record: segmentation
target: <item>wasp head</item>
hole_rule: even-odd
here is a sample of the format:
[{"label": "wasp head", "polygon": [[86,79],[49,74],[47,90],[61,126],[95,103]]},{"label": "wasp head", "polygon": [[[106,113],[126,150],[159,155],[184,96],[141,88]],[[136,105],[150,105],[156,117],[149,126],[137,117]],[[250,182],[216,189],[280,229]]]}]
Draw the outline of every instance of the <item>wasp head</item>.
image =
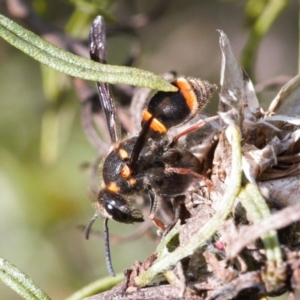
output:
[{"label": "wasp head", "polygon": [[143,216],[140,210],[136,209],[132,209],[127,200],[121,195],[117,193],[110,191],[106,189],[102,189],[99,193],[98,198],[98,202],[100,206],[100,210],[101,214],[108,218],[109,218],[122,223],[128,223],[143,222],[144,220]]}]

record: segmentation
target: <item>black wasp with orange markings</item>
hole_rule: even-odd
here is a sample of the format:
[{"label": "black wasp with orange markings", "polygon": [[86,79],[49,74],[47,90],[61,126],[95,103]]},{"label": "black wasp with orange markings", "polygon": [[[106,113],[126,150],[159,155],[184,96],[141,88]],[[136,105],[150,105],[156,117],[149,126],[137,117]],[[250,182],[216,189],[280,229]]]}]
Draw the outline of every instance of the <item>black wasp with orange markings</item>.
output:
[{"label": "black wasp with orange markings", "polygon": [[[121,140],[120,136],[118,122],[112,98],[110,93],[108,84],[98,82],[97,85],[101,104],[104,109],[113,147],[103,163],[102,170],[103,187],[99,191],[96,203],[96,212],[85,230],[87,239],[91,226],[99,215],[105,216],[105,227],[106,261],[109,273],[115,277],[110,258],[109,241],[107,223],[109,219],[124,223],[131,223],[144,221],[141,211],[130,206],[128,196],[141,192],[148,193],[150,201],[150,217],[157,227],[163,230],[165,225],[154,215],[157,208],[157,196],[167,196],[172,197],[183,194],[194,179],[203,178],[199,173],[201,169],[200,163],[196,156],[188,151],[179,149],[176,145],[177,140],[183,135],[188,134],[196,130],[206,122],[217,117],[208,118],[195,124],[176,136],[171,140],[167,133],[170,128],[184,124],[199,113],[217,87],[201,79],[179,77],[171,83],[178,88],[178,92],[157,92],[147,103],[142,113],[141,122],[141,129],[138,135]],[[104,20],[99,15],[93,23],[90,32],[90,53],[91,59],[106,64],[106,40]]]}]

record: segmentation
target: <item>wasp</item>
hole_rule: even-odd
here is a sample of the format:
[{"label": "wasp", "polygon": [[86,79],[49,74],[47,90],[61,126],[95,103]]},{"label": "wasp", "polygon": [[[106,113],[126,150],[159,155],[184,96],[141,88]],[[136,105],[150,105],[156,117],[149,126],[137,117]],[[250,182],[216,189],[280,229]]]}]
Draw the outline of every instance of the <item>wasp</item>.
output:
[{"label": "wasp", "polygon": [[[144,218],[140,210],[132,208],[127,197],[140,193],[148,193],[150,201],[150,218],[158,228],[164,230],[166,226],[154,215],[157,208],[157,196],[164,196],[172,197],[183,194],[195,178],[203,178],[200,174],[201,166],[198,158],[188,151],[176,147],[177,141],[180,137],[198,129],[205,123],[217,117],[212,117],[195,124],[183,132],[176,135],[171,142],[168,135],[169,129],[184,124],[197,115],[205,105],[212,94],[216,90],[216,86],[203,80],[192,78],[178,77],[171,83],[179,90],[175,92],[157,92],[145,105],[141,118],[141,130],[136,136],[121,138],[120,129],[109,85],[105,83],[97,82],[99,98],[105,114],[112,145],[111,150],[103,162],[102,169],[102,181],[103,185],[99,192],[95,203],[96,213],[89,223],[85,232],[87,239],[92,225],[101,214],[105,218],[104,225],[106,262],[109,273],[113,276],[115,275],[111,262],[107,221],[111,219],[123,223],[130,223],[143,222]],[[102,63],[106,63],[106,39],[104,19],[99,15],[92,24],[89,37],[90,41],[90,56],[92,60]]]}]

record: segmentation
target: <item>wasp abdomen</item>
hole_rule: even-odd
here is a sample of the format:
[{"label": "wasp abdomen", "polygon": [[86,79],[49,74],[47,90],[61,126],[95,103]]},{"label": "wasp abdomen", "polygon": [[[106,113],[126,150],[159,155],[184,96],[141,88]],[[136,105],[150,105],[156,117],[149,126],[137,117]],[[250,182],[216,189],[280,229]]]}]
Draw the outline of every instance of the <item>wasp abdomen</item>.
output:
[{"label": "wasp abdomen", "polygon": [[180,77],[172,83],[178,88],[178,92],[159,92],[152,97],[147,107],[143,112],[142,119],[142,128],[148,121],[150,130],[160,134],[165,134],[169,128],[179,125],[187,121],[198,113],[205,105],[212,94],[216,90],[216,86],[204,81],[197,79]]}]

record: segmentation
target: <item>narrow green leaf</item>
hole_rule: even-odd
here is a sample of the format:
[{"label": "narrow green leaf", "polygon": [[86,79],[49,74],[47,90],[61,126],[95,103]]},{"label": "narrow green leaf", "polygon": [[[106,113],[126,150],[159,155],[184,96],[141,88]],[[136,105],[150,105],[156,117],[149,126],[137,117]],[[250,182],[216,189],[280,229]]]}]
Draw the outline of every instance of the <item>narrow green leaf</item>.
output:
[{"label": "narrow green leaf", "polygon": [[8,261],[0,257],[0,279],[7,285],[26,300],[51,300],[27,275],[22,272]]},{"label": "narrow green leaf", "polygon": [[44,64],[59,71],[75,77],[93,81],[107,82],[113,84],[118,83],[146,87],[153,89],[165,91],[176,91],[176,88],[162,78],[150,72],[134,68],[119,66],[114,66],[105,64],[101,64],[82,57],[77,56],[71,53],[57,47],[49,43],[33,33],[25,29],[9,19],[0,14],[0,36],[9,43],[35,59]]}]

